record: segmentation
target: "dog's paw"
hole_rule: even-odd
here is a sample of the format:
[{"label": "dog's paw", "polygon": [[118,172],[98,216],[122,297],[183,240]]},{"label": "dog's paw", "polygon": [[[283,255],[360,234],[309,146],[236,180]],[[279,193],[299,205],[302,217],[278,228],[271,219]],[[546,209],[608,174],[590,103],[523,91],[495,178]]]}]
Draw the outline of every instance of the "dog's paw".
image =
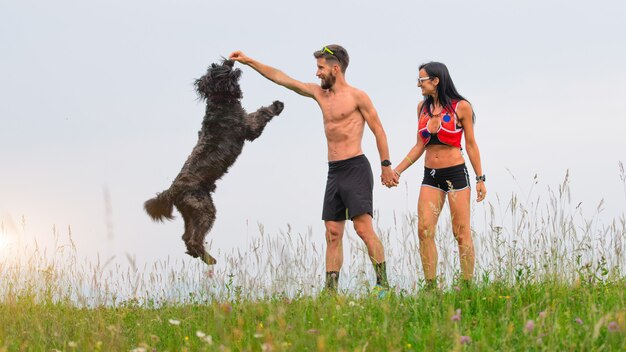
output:
[{"label": "dog's paw", "polygon": [[275,101],[272,103],[272,107],[274,111],[275,115],[279,115],[282,111],[284,108],[284,103],[280,101]]},{"label": "dog's paw", "polygon": [[205,252],[203,256],[201,256],[202,261],[203,261],[208,265],[215,265],[217,262],[217,260],[207,252]]}]

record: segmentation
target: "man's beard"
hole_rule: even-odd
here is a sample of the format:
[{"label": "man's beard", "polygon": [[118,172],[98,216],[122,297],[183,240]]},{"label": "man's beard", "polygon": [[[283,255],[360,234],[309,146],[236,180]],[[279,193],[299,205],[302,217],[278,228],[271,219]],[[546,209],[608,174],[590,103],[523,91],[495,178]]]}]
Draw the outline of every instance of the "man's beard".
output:
[{"label": "man's beard", "polygon": [[332,88],[332,87],[336,81],[336,77],[332,75],[329,75],[327,79],[322,79],[321,84],[321,88],[326,90]]}]

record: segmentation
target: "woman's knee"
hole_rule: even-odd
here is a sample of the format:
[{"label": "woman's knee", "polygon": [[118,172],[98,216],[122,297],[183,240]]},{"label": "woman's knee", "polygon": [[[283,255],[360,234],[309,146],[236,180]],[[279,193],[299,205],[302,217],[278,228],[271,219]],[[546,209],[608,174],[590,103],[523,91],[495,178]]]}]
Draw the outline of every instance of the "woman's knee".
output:
[{"label": "woman's knee", "polygon": [[469,225],[463,224],[453,224],[453,234],[459,245],[464,245],[471,244],[472,239],[471,236],[471,231]]},{"label": "woman's knee", "polygon": [[418,237],[421,242],[426,241],[434,241],[435,233],[435,224],[427,223],[429,222],[420,222],[418,225]]}]

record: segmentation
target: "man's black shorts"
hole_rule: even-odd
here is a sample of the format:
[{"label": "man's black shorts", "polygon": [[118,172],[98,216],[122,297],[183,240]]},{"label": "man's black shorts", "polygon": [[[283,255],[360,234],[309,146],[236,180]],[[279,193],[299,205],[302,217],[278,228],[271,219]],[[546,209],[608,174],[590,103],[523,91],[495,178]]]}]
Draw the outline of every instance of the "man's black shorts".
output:
[{"label": "man's black shorts", "polygon": [[324,201],[322,220],[329,221],[338,221],[350,219],[350,220],[359,215],[367,213],[373,215],[373,176],[370,163],[364,154],[344,160],[329,162],[329,169]]}]

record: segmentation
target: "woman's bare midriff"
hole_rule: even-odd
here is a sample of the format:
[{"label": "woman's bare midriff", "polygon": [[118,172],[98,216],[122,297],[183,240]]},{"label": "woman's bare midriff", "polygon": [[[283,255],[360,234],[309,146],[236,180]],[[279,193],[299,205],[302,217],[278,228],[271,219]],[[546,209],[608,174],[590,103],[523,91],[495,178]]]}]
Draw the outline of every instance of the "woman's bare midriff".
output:
[{"label": "woman's bare midriff", "polygon": [[454,147],[446,145],[432,145],[426,147],[425,158],[425,167],[435,169],[444,168],[459,165],[464,163],[465,161],[461,153],[461,149]]}]

